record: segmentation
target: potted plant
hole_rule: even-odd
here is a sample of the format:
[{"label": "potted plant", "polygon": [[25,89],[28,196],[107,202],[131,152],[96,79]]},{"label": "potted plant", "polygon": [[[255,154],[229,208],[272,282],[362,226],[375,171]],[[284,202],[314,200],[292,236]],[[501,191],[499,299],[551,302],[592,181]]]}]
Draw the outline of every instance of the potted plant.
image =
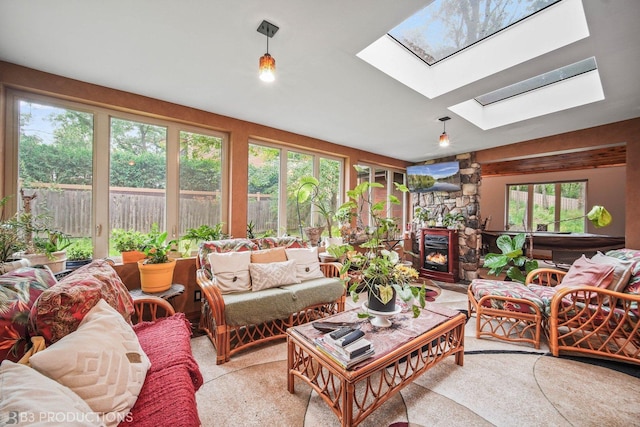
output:
[{"label": "potted plant", "polygon": [[161,233],[157,230],[157,226],[155,223],[151,231],[142,246],[145,258],[138,261],[140,276],[141,288],[143,292],[152,293],[163,292],[171,287],[176,260],[169,257],[169,252],[175,252],[175,246],[179,243],[175,240],[166,241],[168,234],[166,231]]},{"label": "potted plant", "polygon": [[428,222],[430,218],[430,214],[427,208],[426,208],[419,206],[415,208],[414,215],[414,219],[416,223],[422,227],[426,227]]},{"label": "potted plant", "polygon": [[[426,291],[424,286],[415,284],[418,274],[414,268],[402,263],[397,252],[384,249],[384,236],[395,226],[395,220],[385,217],[387,204],[400,204],[397,197],[392,194],[385,199],[377,202],[371,200],[370,188],[385,188],[381,183],[363,182],[347,192],[349,199],[340,209],[348,209],[356,214],[363,211],[370,213],[372,227],[369,231],[369,240],[359,246],[365,249],[365,253],[354,253],[351,245],[344,245],[340,246],[342,253],[351,255],[345,258],[341,273],[345,275],[353,265],[357,266],[361,279],[350,286],[349,291],[354,302],[359,301],[359,292],[366,291],[368,300],[367,305],[368,309],[380,312],[392,312],[396,310],[396,296],[407,302],[412,302],[412,309],[414,317],[419,316],[421,308],[425,307],[425,299]],[[394,183],[397,190],[404,192],[409,191],[405,185]],[[360,317],[369,317],[367,312],[359,314]],[[419,306],[414,303],[416,300]],[[366,204],[367,208],[363,209]]]},{"label": "potted plant", "polygon": [[196,228],[190,228],[181,239],[184,243],[185,241],[183,253],[187,256],[191,256],[190,248],[193,245],[197,247],[201,242],[206,241],[218,240],[226,238],[227,236],[222,230],[224,223],[218,223],[213,226],[211,226],[204,224]]},{"label": "potted plant", "polygon": [[0,274],[22,267],[31,265],[26,258],[15,255],[24,250],[26,246],[23,236],[25,225],[21,220],[21,215],[16,215],[8,219],[4,219],[4,206],[10,198],[10,196],[0,199]]},{"label": "potted plant", "polygon": [[463,225],[466,218],[460,213],[454,213],[450,212],[445,214],[443,220],[443,225],[448,228],[452,229],[459,228],[462,223]]},{"label": "potted plant", "polygon": [[74,270],[78,268],[91,262],[93,254],[93,250],[91,243],[88,239],[78,239],[71,244],[67,249],[67,259],[66,268],[70,270]]},{"label": "potted plant", "polygon": [[501,235],[496,240],[496,244],[502,253],[489,253],[485,255],[483,267],[489,268],[489,274],[498,276],[502,273],[503,269],[507,268],[506,276],[513,281],[524,283],[528,273],[538,267],[538,261],[527,258],[524,254],[524,247],[526,240],[526,233],[520,233],[512,238],[510,235]]},{"label": "potted plant", "polygon": [[[312,205],[323,219],[324,225],[315,227],[306,227],[305,232],[314,245],[316,246],[325,227],[326,227],[329,239],[333,239],[333,223],[335,212],[331,207],[331,203],[326,194],[322,192],[319,181],[314,176],[304,176],[300,178],[300,183],[296,195],[297,211],[301,235],[303,231],[300,205],[310,199]],[[340,242],[330,240],[330,244],[339,244]]]},{"label": "potted plant", "polygon": [[111,237],[115,249],[121,253],[123,263],[134,263],[144,258],[144,254],[141,250],[145,238],[144,234],[138,231],[132,229],[126,230],[117,228],[112,230],[112,237]]}]

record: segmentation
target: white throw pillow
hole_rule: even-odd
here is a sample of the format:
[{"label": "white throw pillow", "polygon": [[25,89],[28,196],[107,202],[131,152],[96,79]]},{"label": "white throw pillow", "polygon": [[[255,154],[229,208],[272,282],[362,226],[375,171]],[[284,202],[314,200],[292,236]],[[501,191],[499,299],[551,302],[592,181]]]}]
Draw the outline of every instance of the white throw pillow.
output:
[{"label": "white throw pillow", "polygon": [[605,255],[599,251],[590,259],[599,264],[610,265],[614,267],[613,280],[607,289],[609,289],[618,292],[622,292],[627,285],[629,281],[634,263],[632,260],[623,260]]},{"label": "white throw pillow", "polygon": [[209,262],[218,287],[223,294],[233,293],[247,291],[251,289],[251,279],[249,269],[249,265],[251,261],[251,251],[240,251],[234,252],[218,253],[214,252],[209,254]]},{"label": "white throw pillow", "polygon": [[52,379],[68,387],[83,399],[93,411],[102,414],[106,425],[116,425],[123,420],[134,405],[142,388],[150,362],[140,345],[135,332],[122,316],[105,301],[101,299],[86,315],[76,331],[64,337],[46,349],[31,356],[29,362],[33,368]]},{"label": "white throw pillow", "polygon": [[310,248],[298,248],[286,249],[287,260],[294,260],[296,264],[296,270],[297,276],[301,281],[318,278],[323,278],[324,276],[321,270],[318,256],[317,247]]},{"label": "white throw pillow", "polygon": [[0,366],[0,425],[23,426],[102,426],[99,414],[94,413],[84,400],[68,388],[45,376],[28,366],[5,360]]},{"label": "white throw pillow", "polygon": [[250,268],[252,284],[252,290],[257,291],[282,285],[300,283],[296,273],[295,261],[291,260],[290,261],[265,263],[251,263]]}]

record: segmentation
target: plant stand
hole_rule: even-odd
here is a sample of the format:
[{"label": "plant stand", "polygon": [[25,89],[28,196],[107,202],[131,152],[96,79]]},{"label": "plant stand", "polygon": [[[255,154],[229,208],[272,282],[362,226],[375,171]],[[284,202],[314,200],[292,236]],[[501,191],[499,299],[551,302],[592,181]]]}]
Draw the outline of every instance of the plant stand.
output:
[{"label": "plant stand", "polygon": [[400,313],[402,311],[402,307],[396,305],[394,311],[388,312],[381,312],[369,309],[367,302],[364,302],[363,305],[369,314],[373,315],[370,320],[370,323],[374,326],[383,328],[390,327],[393,323],[388,319],[395,315]]}]

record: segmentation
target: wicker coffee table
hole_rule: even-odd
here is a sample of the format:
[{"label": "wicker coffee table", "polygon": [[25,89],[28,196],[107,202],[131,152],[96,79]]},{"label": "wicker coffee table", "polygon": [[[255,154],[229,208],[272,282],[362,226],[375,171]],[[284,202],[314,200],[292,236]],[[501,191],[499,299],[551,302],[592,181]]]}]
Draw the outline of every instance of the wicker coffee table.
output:
[{"label": "wicker coffee table", "polygon": [[374,328],[367,319],[357,319],[358,309],[347,311],[321,320],[331,322],[355,322],[375,346],[375,355],[349,370],[344,369],[316,348],[314,340],[324,334],[309,323],[291,328],[287,332],[288,354],[288,392],[295,393],[294,383],[296,377],[312,387],[330,407],[344,426],[356,426],[391,397],[426,371],[450,355],[455,355],[455,363],[463,365],[465,314],[429,303],[419,317],[414,319],[411,313],[402,313],[394,316],[391,328]]}]

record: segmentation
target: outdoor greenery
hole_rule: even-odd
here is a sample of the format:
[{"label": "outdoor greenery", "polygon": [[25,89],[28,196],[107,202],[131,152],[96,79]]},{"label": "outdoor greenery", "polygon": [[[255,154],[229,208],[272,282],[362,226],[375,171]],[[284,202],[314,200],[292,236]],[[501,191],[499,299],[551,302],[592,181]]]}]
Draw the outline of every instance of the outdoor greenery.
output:
[{"label": "outdoor greenery", "polygon": [[127,230],[121,229],[113,229],[112,231],[111,240],[116,251],[120,252],[139,251],[142,247],[145,240],[144,234],[136,230],[131,229]]},{"label": "outdoor greenery", "polygon": [[93,250],[90,239],[85,238],[79,239],[74,239],[71,244],[67,249],[67,260],[73,261],[80,260],[91,259],[93,255]]}]

